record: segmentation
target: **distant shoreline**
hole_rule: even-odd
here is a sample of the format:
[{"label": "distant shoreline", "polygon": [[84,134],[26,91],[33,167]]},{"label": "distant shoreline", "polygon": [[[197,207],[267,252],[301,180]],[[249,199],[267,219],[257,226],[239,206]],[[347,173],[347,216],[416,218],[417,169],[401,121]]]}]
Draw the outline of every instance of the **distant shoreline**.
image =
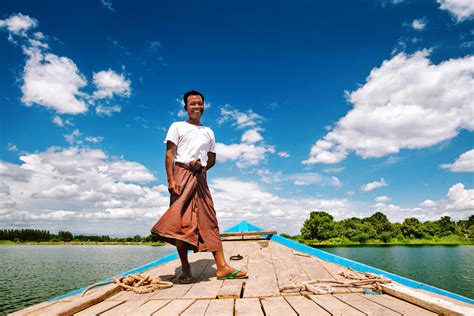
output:
[{"label": "distant shoreline", "polygon": [[364,243],[350,242],[341,243],[335,242],[312,242],[302,241],[303,244],[313,247],[332,247],[347,246],[351,247],[366,246],[382,246],[380,247],[389,246],[446,246],[469,245],[474,245],[474,241],[443,241],[421,240],[412,240],[405,242],[390,242],[386,243],[380,242],[368,242]]},{"label": "distant shoreline", "polygon": [[50,241],[46,242],[17,242],[6,240],[0,240],[0,245],[68,245],[72,246],[77,245],[124,245],[128,246],[132,245],[141,246],[164,246],[167,244],[163,242],[83,242],[79,241],[65,242],[59,241],[61,242],[54,242]]},{"label": "distant shoreline", "polygon": [[[324,248],[325,247],[353,247],[376,246],[384,247],[385,246],[450,246],[467,245],[474,246],[474,241],[458,242],[438,242],[426,240],[411,240],[413,241],[402,243],[398,242],[388,243],[378,242],[356,243],[355,242],[351,243],[309,242],[299,242],[312,247]],[[71,246],[78,245],[113,245],[136,246],[164,246],[168,243],[160,242],[78,242],[26,242],[17,242],[0,240],[0,245],[67,245]]]}]

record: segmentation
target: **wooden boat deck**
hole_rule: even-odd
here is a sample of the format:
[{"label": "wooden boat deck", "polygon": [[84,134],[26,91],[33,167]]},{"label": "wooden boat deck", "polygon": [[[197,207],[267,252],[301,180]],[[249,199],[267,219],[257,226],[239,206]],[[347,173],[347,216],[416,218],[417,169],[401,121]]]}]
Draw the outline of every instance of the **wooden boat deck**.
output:
[{"label": "wooden boat deck", "polygon": [[[224,250],[227,260],[232,255],[241,254],[245,259],[238,261],[230,261],[235,268],[247,268],[250,277],[245,280],[217,280],[214,261],[211,253],[205,252],[189,254],[194,278],[193,284],[183,284],[175,283],[175,278],[180,272],[180,260],[174,260],[151,269],[145,272],[154,275],[158,275],[164,280],[169,280],[176,284],[170,288],[146,294],[137,294],[127,291],[122,291],[118,286],[111,284],[91,290],[83,299],[78,294],[55,301],[42,303],[17,312],[12,315],[153,315],[280,315],[288,316],[293,315],[437,315],[426,309],[389,295],[364,295],[361,289],[338,288],[338,293],[326,295],[315,295],[303,292],[283,293],[279,290],[282,286],[317,279],[342,279],[338,272],[345,268],[312,256],[304,255],[271,240],[234,240],[224,242]],[[470,304],[465,303],[463,307],[474,312]]]}]

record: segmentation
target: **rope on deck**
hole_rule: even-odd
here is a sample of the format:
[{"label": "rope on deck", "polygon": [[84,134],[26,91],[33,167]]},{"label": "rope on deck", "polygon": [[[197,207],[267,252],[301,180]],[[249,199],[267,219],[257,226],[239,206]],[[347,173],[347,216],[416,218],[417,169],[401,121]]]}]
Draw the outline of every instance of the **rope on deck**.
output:
[{"label": "rope on deck", "polygon": [[365,272],[366,273],[360,273],[349,268],[341,271],[338,274],[351,281],[330,279],[320,279],[294,283],[289,285],[279,287],[280,292],[289,291],[307,291],[319,295],[329,294],[334,293],[334,287],[359,288],[370,289],[375,292],[381,293],[382,291],[380,284],[386,284],[392,281],[377,275]]},{"label": "rope on deck", "polygon": [[82,292],[82,297],[90,290],[95,287],[107,284],[114,283],[126,290],[132,291],[138,294],[143,294],[152,292],[157,290],[169,288],[173,286],[173,282],[162,281],[159,276],[152,276],[148,274],[131,274],[127,276],[121,276],[112,280],[107,282],[97,283],[92,285],[87,288]]}]

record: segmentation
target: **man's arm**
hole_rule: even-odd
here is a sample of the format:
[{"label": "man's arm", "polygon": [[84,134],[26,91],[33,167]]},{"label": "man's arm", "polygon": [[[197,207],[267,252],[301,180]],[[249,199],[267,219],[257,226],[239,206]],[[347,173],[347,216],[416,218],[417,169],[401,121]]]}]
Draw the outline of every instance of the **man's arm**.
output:
[{"label": "man's arm", "polygon": [[170,193],[170,194],[174,194],[179,195],[180,189],[174,178],[174,171],[173,173],[175,155],[177,147],[173,142],[169,141],[167,141],[166,148],[165,160],[165,164],[168,182],[168,189]]},{"label": "man's arm", "polygon": [[206,170],[208,170],[214,166],[216,162],[216,153],[210,152],[208,152],[208,158]]}]

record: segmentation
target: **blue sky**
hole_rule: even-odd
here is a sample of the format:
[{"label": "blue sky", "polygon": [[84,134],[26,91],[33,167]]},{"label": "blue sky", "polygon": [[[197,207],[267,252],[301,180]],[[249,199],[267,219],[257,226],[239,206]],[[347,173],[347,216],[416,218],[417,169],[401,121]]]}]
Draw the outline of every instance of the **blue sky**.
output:
[{"label": "blue sky", "polygon": [[460,220],[474,213],[474,80],[474,5],[469,1],[394,1],[319,1],[238,3],[175,1],[147,2],[143,1],[7,2],[0,3],[1,95],[1,153],[0,227],[29,227],[70,230],[77,233],[145,234],[167,207],[168,199],[164,166],[164,137],[171,122],[184,119],[180,100],[183,92],[194,88],[204,93],[207,105],[203,121],[216,133],[218,164],[208,175],[222,229],[245,219],[263,227],[296,234],[311,210],[327,211],[339,219],[355,216],[362,217],[382,210],[393,222],[416,216],[422,220],[437,219],[444,214]]}]

